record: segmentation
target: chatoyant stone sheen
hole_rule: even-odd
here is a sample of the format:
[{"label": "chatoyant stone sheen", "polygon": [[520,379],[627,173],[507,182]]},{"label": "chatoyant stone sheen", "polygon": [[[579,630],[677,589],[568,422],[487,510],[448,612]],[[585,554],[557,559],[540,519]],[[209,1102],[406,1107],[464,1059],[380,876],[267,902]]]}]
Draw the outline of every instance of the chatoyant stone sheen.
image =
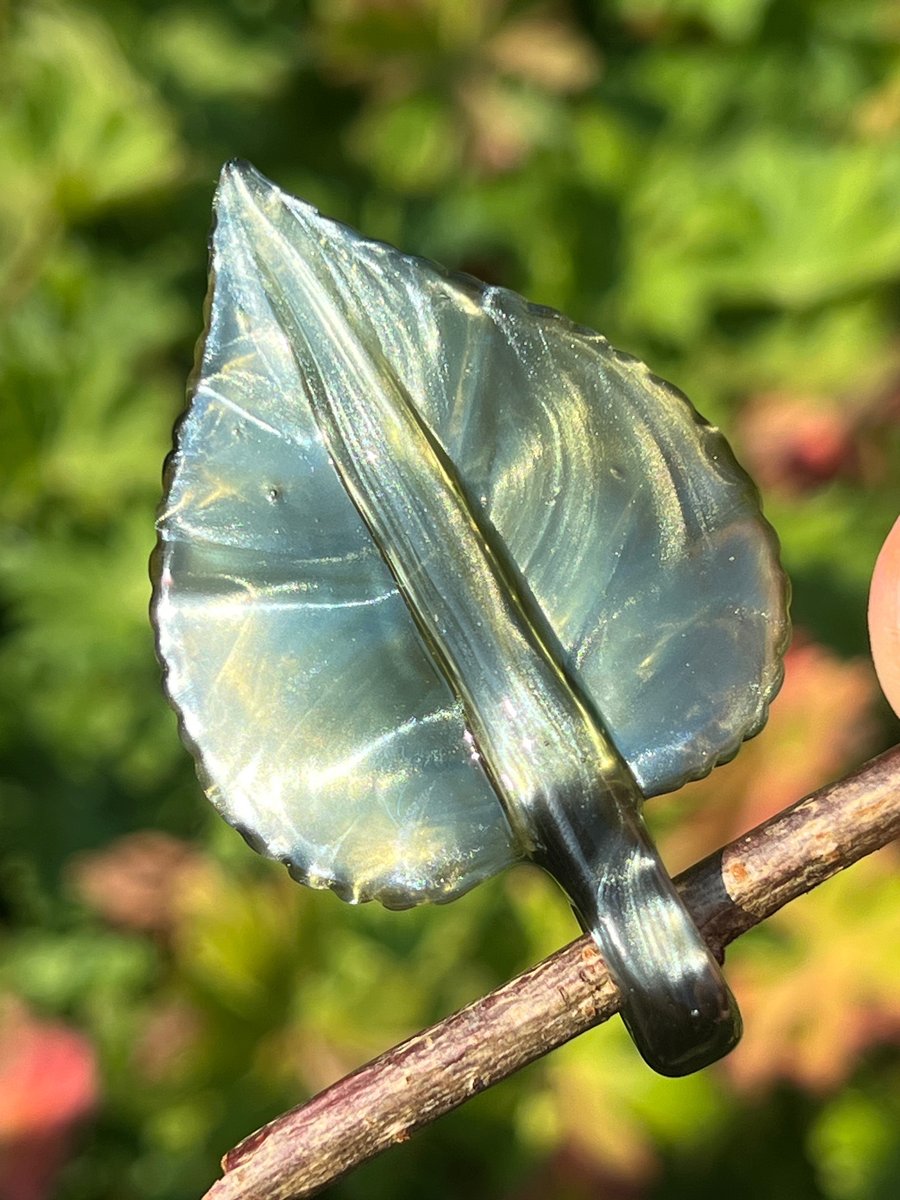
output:
[{"label": "chatoyant stone sheen", "polygon": [[786,584],[755,491],[718,430],[705,423],[681,394],[598,335],[555,312],[365,238],[278,189],[245,163],[227,164],[216,192],[207,328],[166,478],[154,563],[154,618],[167,689],[211,801],[257,850],[286,863],[294,878],[354,902],[375,899],[392,908],[450,899],[518,860],[531,858],[556,876],[623,990],[625,1022],[645,1059],[663,1074],[685,1074],[727,1053],[740,1034],[740,1017],[722,974],[680,901],[641,819],[642,800],[705,774],[760,729],[779,682],[787,633]]}]

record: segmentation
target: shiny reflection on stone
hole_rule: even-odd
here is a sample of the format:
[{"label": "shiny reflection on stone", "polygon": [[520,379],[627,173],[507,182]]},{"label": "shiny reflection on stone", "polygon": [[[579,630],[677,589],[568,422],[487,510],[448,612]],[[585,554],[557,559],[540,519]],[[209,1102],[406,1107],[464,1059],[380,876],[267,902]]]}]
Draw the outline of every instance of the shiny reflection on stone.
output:
[{"label": "shiny reflection on stone", "polygon": [[693,1070],[727,1051],[739,1035],[739,1018],[722,975],[683,908],[641,821],[641,800],[704,774],[760,728],[778,685],[787,630],[785,582],[753,489],[719,432],[702,421],[682,395],[593,333],[546,309],[365,239],[280,191],[246,164],[227,165],[216,196],[209,319],[192,394],[170,461],[154,566],[154,614],[167,688],[211,799],[259,850],[286,862],[295,878],[357,902],[375,897],[392,907],[450,899],[518,859],[529,856],[554,873],[599,944],[626,997],[625,1021],[650,1065],[670,1075]]}]

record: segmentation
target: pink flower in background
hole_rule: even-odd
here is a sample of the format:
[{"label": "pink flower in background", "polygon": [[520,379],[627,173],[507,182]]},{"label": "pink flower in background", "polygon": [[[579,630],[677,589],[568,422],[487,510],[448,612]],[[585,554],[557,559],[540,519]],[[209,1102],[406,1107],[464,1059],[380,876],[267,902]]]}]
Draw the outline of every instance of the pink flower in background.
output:
[{"label": "pink flower in background", "polygon": [[13,997],[0,1002],[0,1200],[47,1200],[51,1195],[56,1176],[68,1156],[73,1128],[93,1110],[98,1098],[96,1061],[92,1045],[83,1034],[59,1022],[38,1019]]},{"label": "pink flower in background", "polygon": [[165,936],[171,931],[181,893],[186,883],[201,866],[202,856],[192,844],[160,831],[144,830],[123,836],[97,850],[78,854],[70,864],[69,877],[75,892],[82,901],[111,924],[137,931]]},{"label": "pink flower in background", "polygon": [[756,396],[748,401],[739,418],[741,458],[755,480],[763,487],[793,493],[805,492],[824,485],[837,477],[856,474],[860,466],[854,415],[816,398],[775,393]]}]

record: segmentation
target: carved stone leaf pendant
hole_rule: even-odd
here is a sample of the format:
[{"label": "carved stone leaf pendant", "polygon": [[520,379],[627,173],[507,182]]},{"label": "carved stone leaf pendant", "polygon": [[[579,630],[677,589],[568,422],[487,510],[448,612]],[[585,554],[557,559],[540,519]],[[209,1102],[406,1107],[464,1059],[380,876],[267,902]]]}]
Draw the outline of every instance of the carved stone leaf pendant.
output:
[{"label": "carved stone leaf pendant", "polygon": [[225,167],[216,196],[208,322],[190,398],[168,465],[154,566],[154,617],[167,686],[210,799],[259,851],[286,863],[296,879],[356,902],[376,898],[392,908],[451,899],[513,862],[529,856],[554,874],[598,943],[625,996],[625,1020],[647,1062],[667,1075],[692,1071],[725,1053],[740,1035],[739,1017],[726,983],[680,901],[641,820],[642,800],[705,774],[760,729],[780,680],[787,633],[786,584],[755,491],[719,432],[702,421],[684,397],[598,335],[515,295],[372,242],[284,193],[244,163]]}]

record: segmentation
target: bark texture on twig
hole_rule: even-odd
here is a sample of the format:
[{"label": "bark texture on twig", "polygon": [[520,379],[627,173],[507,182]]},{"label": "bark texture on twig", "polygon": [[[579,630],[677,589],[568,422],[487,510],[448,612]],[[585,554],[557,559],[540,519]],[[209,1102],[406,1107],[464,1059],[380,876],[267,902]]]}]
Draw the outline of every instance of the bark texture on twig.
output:
[{"label": "bark texture on twig", "polygon": [[[477,1093],[582,1032],[610,1018],[619,1008],[619,995],[593,942],[586,935],[481,999],[389,1051],[247,1138],[223,1159],[225,1174],[207,1194],[207,1200],[282,1200],[308,1196]],[[730,942],[786,904],[900,835],[900,749],[899,745],[837,783],[817,791],[689,869],[676,881],[699,927],[719,957]]]}]

